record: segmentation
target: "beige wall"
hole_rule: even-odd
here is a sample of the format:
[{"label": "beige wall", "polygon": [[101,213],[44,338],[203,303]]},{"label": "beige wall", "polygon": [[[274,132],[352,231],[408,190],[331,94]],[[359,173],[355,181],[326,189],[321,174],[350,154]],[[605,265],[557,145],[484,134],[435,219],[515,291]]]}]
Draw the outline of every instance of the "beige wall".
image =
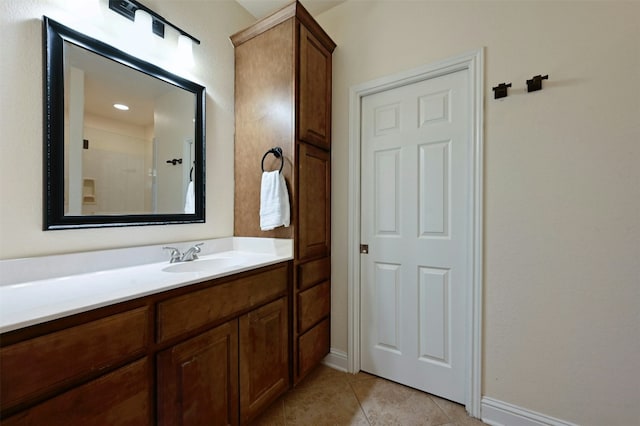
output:
[{"label": "beige wall", "polygon": [[[0,259],[89,250],[211,238],[233,235],[233,48],[228,36],[256,21],[234,1],[147,0],[142,2],[203,42],[194,46],[195,65],[190,69],[180,69],[173,47],[153,35],[153,46],[144,46],[136,52],[136,45],[124,34],[132,27],[131,23],[108,9],[108,0],[0,0],[1,57],[0,66]],[[42,231],[42,20],[43,15],[129,52],[144,55],[144,59],[193,80],[206,87],[207,187],[206,223],[202,224],[59,231]]]},{"label": "beige wall", "polygon": [[[640,361],[640,48],[640,3],[617,2],[395,1],[380,2],[351,0],[319,16],[318,20],[338,45],[334,54],[333,121],[333,266],[332,347],[347,352],[347,248],[349,87],[373,79],[454,56],[476,48],[485,47],[484,324],[483,395],[562,419],[586,425],[631,425],[640,422]],[[542,91],[526,94],[525,80],[537,74],[550,74]],[[509,98],[495,101],[491,88],[502,82],[513,82]]]}]

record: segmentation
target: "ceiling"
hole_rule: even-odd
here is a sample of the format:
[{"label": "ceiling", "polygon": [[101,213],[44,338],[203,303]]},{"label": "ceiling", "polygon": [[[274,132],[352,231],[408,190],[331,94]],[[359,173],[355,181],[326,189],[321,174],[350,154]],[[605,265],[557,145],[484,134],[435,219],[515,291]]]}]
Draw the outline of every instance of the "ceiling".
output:
[{"label": "ceiling", "polygon": [[[292,3],[292,0],[236,0],[240,5],[256,18],[260,19],[280,9],[288,4]],[[342,3],[347,0],[300,0],[305,9],[314,17],[327,10]]]},{"label": "ceiling", "polygon": [[[175,87],[165,82],[142,73],[71,43],[67,42],[64,46],[64,54],[65,74],[71,66],[83,70],[84,86],[84,112],[140,126],[146,126],[153,123],[154,117],[154,99]],[[120,103],[129,106],[131,110],[124,112],[113,108],[113,103]],[[69,85],[65,76],[65,91],[69,89]],[[65,93],[65,99],[70,99],[69,94]]]}]

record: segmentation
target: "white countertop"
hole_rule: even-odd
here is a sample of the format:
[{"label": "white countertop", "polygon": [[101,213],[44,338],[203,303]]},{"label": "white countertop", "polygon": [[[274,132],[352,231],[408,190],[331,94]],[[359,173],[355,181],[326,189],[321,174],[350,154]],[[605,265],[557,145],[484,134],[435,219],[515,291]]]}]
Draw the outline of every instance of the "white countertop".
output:
[{"label": "white countertop", "polygon": [[[0,333],[10,331],[74,314],[160,292],[293,259],[293,241],[284,239],[244,238],[235,237],[206,241],[199,259],[193,262],[168,264],[168,253],[162,251],[162,246],[153,246],[23,259],[0,261]],[[132,254],[148,262],[140,264],[132,264]],[[178,243],[174,245],[182,250],[193,243]],[[174,272],[175,267],[202,270]]]}]

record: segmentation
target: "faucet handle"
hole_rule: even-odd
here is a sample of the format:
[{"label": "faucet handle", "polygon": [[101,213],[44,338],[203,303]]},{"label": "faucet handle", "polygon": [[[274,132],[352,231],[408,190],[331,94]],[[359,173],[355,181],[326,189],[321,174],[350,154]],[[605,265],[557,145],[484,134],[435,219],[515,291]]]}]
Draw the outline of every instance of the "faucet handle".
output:
[{"label": "faucet handle", "polygon": [[181,259],[181,254],[179,250],[177,248],[168,246],[165,246],[161,248],[167,250],[171,250],[170,256],[171,254],[170,263],[173,263]]},{"label": "faucet handle", "polygon": [[197,253],[201,252],[200,246],[204,244],[205,243],[200,243],[198,244],[192,245],[190,248],[185,251],[179,259],[181,261],[192,261],[198,259]]},{"label": "faucet handle", "polygon": [[192,246],[188,251],[191,252],[191,260],[195,260],[198,259],[198,255],[197,254],[201,252],[201,250],[200,246],[201,246],[205,243],[201,242]]}]

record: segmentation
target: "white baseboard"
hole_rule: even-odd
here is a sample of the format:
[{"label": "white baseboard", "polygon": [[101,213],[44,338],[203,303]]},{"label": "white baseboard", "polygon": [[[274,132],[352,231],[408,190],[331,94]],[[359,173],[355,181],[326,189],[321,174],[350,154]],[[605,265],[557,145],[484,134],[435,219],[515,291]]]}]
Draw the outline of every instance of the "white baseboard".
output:
[{"label": "white baseboard", "polygon": [[483,397],[481,403],[481,417],[483,422],[493,426],[577,426],[576,424],[555,418],[488,397]]},{"label": "white baseboard", "polygon": [[348,370],[347,354],[345,352],[335,349],[331,348],[330,353],[323,359],[322,363],[328,366],[341,371],[345,372],[349,371]]}]

